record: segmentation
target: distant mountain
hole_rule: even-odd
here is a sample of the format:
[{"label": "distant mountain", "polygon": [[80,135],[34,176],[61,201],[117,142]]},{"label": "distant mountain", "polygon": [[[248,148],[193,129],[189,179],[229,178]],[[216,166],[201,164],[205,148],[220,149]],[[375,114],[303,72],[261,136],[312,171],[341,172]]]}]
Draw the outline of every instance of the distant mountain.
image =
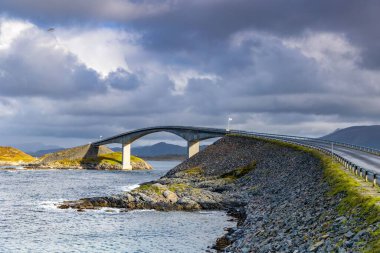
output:
[{"label": "distant mountain", "polygon": [[[131,153],[136,156],[141,157],[159,157],[180,156],[186,156],[187,154],[187,147],[182,146],[163,142],[160,142],[153,145],[147,146],[133,147],[133,144],[132,147]],[[118,148],[113,148],[111,149],[117,152],[121,151],[121,148],[116,147]],[[201,146],[200,149],[203,149],[207,146]]]},{"label": "distant mountain", "polygon": [[65,149],[63,148],[55,148],[53,149],[39,150],[35,152],[29,152],[27,153],[34,157],[41,157],[47,154],[54,153]]},{"label": "distant mountain", "polygon": [[370,126],[355,126],[342,129],[338,129],[335,131],[325,136],[321,137],[321,139],[325,139],[339,142],[343,142],[352,144],[380,149],[380,125],[374,125]]},{"label": "distant mountain", "polygon": [[150,146],[132,147],[131,153],[138,156],[145,157],[159,156],[168,155],[186,155],[187,153],[187,148],[182,146],[171,144],[169,144],[164,142],[160,142]]},{"label": "distant mountain", "polygon": [[22,143],[11,145],[14,146],[14,147],[24,151],[25,152],[31,154],[29,153],[34,153],[43,150],[52,150],[61,149],[63,148],[55,145],[48,145],[38,142],[31,142],[29,143]]}]

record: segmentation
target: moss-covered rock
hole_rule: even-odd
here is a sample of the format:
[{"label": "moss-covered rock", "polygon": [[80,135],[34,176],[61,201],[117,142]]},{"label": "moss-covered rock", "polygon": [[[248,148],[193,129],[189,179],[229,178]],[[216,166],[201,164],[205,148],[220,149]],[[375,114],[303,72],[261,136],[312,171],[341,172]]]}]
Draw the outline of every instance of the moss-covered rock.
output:
[{"label": "moss-covered rock", "polygon": [[253,170],[256,166],[256,161],[254,161],[249,164],[245,166],[240,167],[233,170],[222,175],[221,174],[221,178],[235,180],[240,178],[246,175]]}]

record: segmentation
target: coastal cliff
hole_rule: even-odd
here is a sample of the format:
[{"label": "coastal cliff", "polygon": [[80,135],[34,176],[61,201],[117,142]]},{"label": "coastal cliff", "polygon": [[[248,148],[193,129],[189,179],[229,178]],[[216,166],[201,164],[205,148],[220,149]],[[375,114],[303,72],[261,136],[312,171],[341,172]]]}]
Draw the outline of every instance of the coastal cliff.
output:
[{"label": "coastal cliff", "polygon": [[[379,219],[366,220],[361,213],[354,211],[359,208],[352,203],[342,209],[341,205],[351,195],[346,192],[349,186],[345,185],[338,190],[326,177],[326,162],[320,157],[312,152],[290,146],[247,137],[227,136],[168,172],[164,177],[152,182],[145,183],[135,190],[112,196],[89,198],[61,203],[59,207],[63,209],[72,208],[80,210],[110,207],[133,209],[180,210],[192,211],[214,209],[225,210],[238,219],[238,226],[230,229],[224,237],[218,239],[214,248],[228,252],[359,252],[376,244],[380,223]],[[378,211],[372,206],[367,206],[373,211]]]}]

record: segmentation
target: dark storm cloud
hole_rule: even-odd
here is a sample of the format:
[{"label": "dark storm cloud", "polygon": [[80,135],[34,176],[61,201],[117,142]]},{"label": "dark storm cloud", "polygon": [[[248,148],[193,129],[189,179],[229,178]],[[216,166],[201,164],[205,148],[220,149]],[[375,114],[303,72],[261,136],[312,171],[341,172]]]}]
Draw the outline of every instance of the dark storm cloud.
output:
[{"label": "dark storm cloud", "polygon": [[308,30],[334,32],[345,34],[352,42],[363,50],[363,56],[362,63],[369,67],[375,67],[380,65],[379,48],[378,40],[380,33],[378,26],[380,19],[378,12],[380,8],[380,2],[375,0],[366,1],[344,0],[326,1],[328,0],[318,1],[296,0],[289,1],[273,0],[260,1],[256,0],[245,1],[241,0],[235,1],[220,0],[222,1],[196,2],[182,1],[168,12],[161,15],[155,15],[133,20],[131,24],[145,32],[144,45],[155,50],[183,50],[196,51],[200,49],[209,48],[222,44],[230,36],[238,31],[253,29],[283,36],[297,36]]},{"label": "dark storm cloud", "polygon": [[85,101],[81,100],[74,100],[70,103],[66,103],[59,107],[61,113],[67,115],[72,115],[82,117],[94,117],[98,116],[102,118],[114,117],[119,119],[127,115],[131,122],[135,121],[137,117],[145,118],[145,120],[155,120],[164,114],[168,114],[172,113],[177,115],[182,112],[186,105],[182,96],[172,96],[170,88],[173,84],[166,75],[155,75],[153,79],[148,78],[142,73],[140,77],[136,77],[142,81],[139,86],[134,90],[119,89],[107,94],[100,96],[93,97]]},{"label": "dark storm cloud", "polygon": [[115,71],[108,74],[107,79],[107,83],[114,88],[124,90],[131,90],[137,88],[140,82],[138,76],[123,69],[120,68]]},{"label": "dark storm cloud", "polygon": [[235,32],[252,29],[284,36],[297,36],[308,30],[334,32],[346,35],[349,40],[362,49],[362,58],[359,63],[368,68],[376,68],[380,66],[380,46],[377,42],[380,35],[380,30],[378,30],[380,2],[376,0],[361,1],[349,0],[337,0],[333,1],[325,0],[318,1],[298,0],[285,1],[279,0],[238,0],[234,1],[224,0],[202,1],[127,1],[113,0],[105,2],[100,0],[65,1],[55,0],[50,1],[42,0],[29,1],[25,0],[5,0],[0,2],[0,9],[8,13],[35,20],[42,20],[42,24],[48,25],[56,23],[61,24],[96,23],[111,24],[128,29],[133,29],[144,34],[141,41],[144,46],[155,51],[172,51],[183,50],[207,56],[213,55],[213,48],[224,48],[226,40]]},{"label": "dark storm cloud", "polygon": [[[38,26],[39,32],[20,35],[5,53],[0,53],[0,92],[5,102],[0,102],[0,117],[11,117],[12,111],[4,113],[14,106],[16,113],[4,125],[18,133],[28,124],[26,134],[51,137],[95,138],[119,133],[127,129],[164,124],[224,126],[226,118],[233,114],[233,123],[247,129],[257,126],[297,131],[297,123],[311,122],[319,120],[335,120],[331,124],[361,120],[376,121],[379,116],[380,75],[377,70],[380,65],[380,44],[376,42],[380,36],[378,11],[380,7],[380,1],[338,0],[334,1],[280,0],[211,0],[177,1],[63,0],[2,0],[0,4],[0,9],[9,16],[28,20]],[[86,64],[85,59],[57,45],[42,31],[55,26],[61,31],[66,29],[66,36],[89,36],[79,33],[100,27],[135,35],[132,39],[121,40],[126,47],[120,50],[128,67],[116,69],[103,76]],[[94,40],[111,34],[99,32],[81,41],[90,49]],[[98,50],[108,46],[113,47],[114,39],[110,44],[94,47],[94,59]],[[105,54],[104,61],[112,61],[110,55]],[[21,107],[20,96],[26,99]],[[317,34],[328,34],[320,39]],[[309,46],[308,38],[313,40]]]},{"label": "dark storm cloud", "polygon": [[167,9],[171,1],[160,0],[156,1],[112,0],[67,0],[63,1],[59,0],[2,0],[0,3],[0,10],[6,14],[22,18],[26,18],[42,25],[55,24],[76,24],[80,22],[86,23],[101,22],[105,22],[109,24],[114,24],[118,22],[123,22],[143,16],[152,15],[156,13]]}]

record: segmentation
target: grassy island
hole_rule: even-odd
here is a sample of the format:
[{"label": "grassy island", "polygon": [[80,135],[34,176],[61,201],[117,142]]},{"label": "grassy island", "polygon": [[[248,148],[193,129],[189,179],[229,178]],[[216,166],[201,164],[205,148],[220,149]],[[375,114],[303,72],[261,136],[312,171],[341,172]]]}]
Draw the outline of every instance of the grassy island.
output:
[{"label": "grassy island", "polygon": [[29,155],[18,149],[11,147],[6,147],[2,146],[1,148],[0,146],[0,163],[6,164],[13,163],[29,163],[35,161],[35,158]]}]

